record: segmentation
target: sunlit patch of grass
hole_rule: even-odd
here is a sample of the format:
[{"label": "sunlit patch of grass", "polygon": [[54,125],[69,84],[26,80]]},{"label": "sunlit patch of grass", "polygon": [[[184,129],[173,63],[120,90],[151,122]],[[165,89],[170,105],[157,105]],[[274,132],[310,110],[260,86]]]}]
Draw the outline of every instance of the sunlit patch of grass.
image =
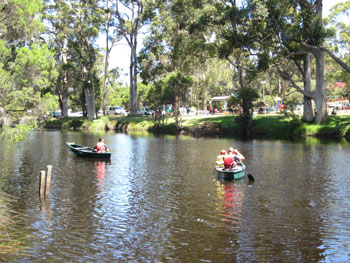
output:
[{"label": "sunlit patch of grass", "polygon": [[[306,123],[302,122],[301,116],[288,113],[277,115],[254,115],[249,129],[253,137],[276,138],[296,138],[306,136],[331,137],[340,137],[345,136],[350,137],[350,116],[330,116],[324,124]],[[52,121],[52,127],[67,129],[88,130],[104,130],[109,129],[127,131],[159,131],[163,133],[174,134],[176,131],[176,124],[174,116],[167,116],[159,122],[155,120],[154,116],[149,116],[135,115],[133,116],[102,116],[92,121],[82,118],[65,118]],[[179,121],[181,129],[188,132],[201,129],[206,130],[214,129],[219,130],[219,134],[235,136],[241,136],[242,131],[240,122],[235,121],[238,115],[185,115],[179,117]]]}]

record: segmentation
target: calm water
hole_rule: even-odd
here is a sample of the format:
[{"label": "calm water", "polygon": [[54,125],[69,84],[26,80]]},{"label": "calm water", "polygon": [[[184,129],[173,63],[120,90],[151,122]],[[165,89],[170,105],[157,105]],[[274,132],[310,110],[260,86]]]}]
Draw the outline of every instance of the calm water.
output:
[{"label": "calm water", "polygon": [[[9,262],[331,262],[350,262],[350,143],[318,143],[313,140],[300,143],[276,141],[236,141],[232,139],[217,139],[209,138],[136,136],[111,133],[104,134],[52,131],[32,133],[29,138],[18,146],[7,145],[4,140],[0,141],[2,151],[0,161],[0,217],[12,219],[14,229],[9,235],[21,236],[24,248],[15,255],[0,259]],[[231,146],[237,147],[245,156],[248,172],[254,175],[256,181],[250,184],[246,178],[236,182],[217,181],[213,170],[215,159],[221,148],[226,149]],[[110,161],[89,160],[74,156],[65,145],[66,140],[93,146],[101,134],[113,153]],[[53,165],[51,191],[48,199],[40,201],[38,190],[40,170],[45,170],[47,165]]]}]

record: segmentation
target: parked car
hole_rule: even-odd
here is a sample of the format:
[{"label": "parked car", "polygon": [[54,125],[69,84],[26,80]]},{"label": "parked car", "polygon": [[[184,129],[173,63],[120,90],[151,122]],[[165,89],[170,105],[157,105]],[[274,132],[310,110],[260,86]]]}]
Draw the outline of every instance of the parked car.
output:
[{"label": "parked car", "polygon": [[83,117],[83,112],[82,111],[76,112],[69,111],[68,114],[69,117]]},{"label": "parked car", "polygon": [[144,107],[139,109],[138,110],[136,114],[143,115],[154,115],[154,111],[147,108],[148,107]]},{"label": "parked car", "polygon": [[122,106],[109,106],[107,109],[107,115],[127,115],[126,111],[124,110]]},{"label": "parked car", "polygon": [[61,112],[59,111],[54,111],[53,110],[52,115],[54,118],[58,118],[62,116]]}]

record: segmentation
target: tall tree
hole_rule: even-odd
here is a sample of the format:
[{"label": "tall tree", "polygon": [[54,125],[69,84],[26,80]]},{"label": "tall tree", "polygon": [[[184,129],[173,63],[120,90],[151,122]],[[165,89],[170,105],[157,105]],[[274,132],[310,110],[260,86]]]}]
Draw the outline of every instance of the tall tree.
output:
[{"label": "tall tree", "polygon": [[79,1],[73,4],[74,16],[78,22],[76,25],[75,38],[73,43],[74,49],[78,55],[80,65],[80,78],[82,82],[88,118],[90,120],[94,119],[96,113],[95,106],[95,94],[98,83],[96,81],[94,69],[97,59],[97,55],[98,51],[94,44],[95,44],[96,40],[99,35],[99,29],[102,22],[100,13],[104,11],[97,7],[98,1],[96,0],[89,1]]},{"label": "tall tree", "polygon": [[103,95],[103,114],[106,115],[107,102],[108,94],[108,88],[110,80],[109,73],[110,57],[111,53],[117,42],[121,41],[122,37],[119,24],[119,20],[115,15],[117,11],[116,8],[117,4],[111,0],[102,0],[103,6],[102,8],[105,10],[106,15],[105,17],[104,26],[102,27],[102,31],[105,35],[105,47],[106,45],[105,52],[104,72]]},{"label": "tall tree", "polygon": [[260,54],[257,52],[261,49],[263,33],[266,28],[264,21],[267,16],[267,9],[261,1],[243,1],[239,4],[235,1],[223,1],[219,0],[215,2],[214,11],[209,9],[207,14],[204,13],[202,17],[210,17],[205,24],[209,25],[216,34],[216,39],[215,43],[218,48],[218,54],[220,58],[224,58],[228,60],[235,71],[235,77],[237,78],[241,96],[243,112],[248,118],[252,107],[252,100],[256,98],[257,92],[255,88],[251,86],[252,81],[257,77],[257,73],[263,69],[259,63],[259,59]]},{"label": "tall tree", "polygon": [[179,107],[187,92],[188,87],[192,82],[192,75],[195,69],[193,66],[193,58],[197,55],[198,51],[205,41],[204,38],[190,31],[193,22],[197,15],[194,4],[202,5],[203,3],[182,0],[178,1],[174,0],[168,1],[159,1],[155,13],[157,14],[152,20],[150,27],[150,34],[145,43],[145,47],[142,52],[143,79],[154,82],[157,87],[162,86],[166,95],[163,100],[168,102],[170,97],[173,107],[177,128],[180,129],[179,113]]},{"label": "tall tree", "polygon": [[39,104],[41,96],[41,91],[49,85],[49,81],[55,76],[54,71],[54,65],[52,59],[52,54],[46,45],[41,42],[38,35],[43,31],[44,27],[40,20],[39,14],[43,6],[40,0],[22,1],[9,0],[0,2],[0,33],[1,37],[0,44],[0,74],[2,78],[0,88],[1,106],[10,109],[22,108],[29,109],[33,109]]},{"label": "tall tree", "polygon": [[130,110],[131,114],[135,114],[137,110],[138,103],[137,102],[137,83],[138,65],[137,56],[138,40],[138,36],[142,27],[147,20],[148,19],[148,15],[151,9],[150,8],[152,1],[148,0],[112,0],[115,10],[113,14],[119,22],[118,25],[119,31],[127,42],[130,48],[130,63],[129,67],[130,89]]},{"label": "tall tree", "polygon": [[333,59],[345,70],[350,73],[350,54],[349,50],[350,42],[350,27],[349,23],[350,17],[350,0],[343,2],[336,5],[329,11],[331,11],[326,21],[333,31],[333,38],[329,39],[331,44],[328,46],[322,47],[329,56]]},{"label": "tall tree", "polygon": [[46,25],[46,32],[49,46],[55,51],[55,57],[59,74],[55,82],[52,83],[50,91],[58,95],[59,105],[61,110],[62,116],[67,117],[68,115],[68,107],[69,89],[72,89],[72,85],[75,81],[76,70],[71,60],[71,52],[69,49],[69,44],[73,37],[73,32],[74,24],[71,20],[71,15],[73,11],[69,3],[61,0],[45,0],[44,17]]},{"label": "tall tree", "polygon": [[[322,0],[317,0],[283,1],[269,0],[266,5],[269,11],[268,23],[269,33],[275,37],[269,42],[274,44],[276,57],[274,58],[280,61],[284,57],[294,61],[302,76],[304,87],[300,87],[289,73],[280,70],[281,75],[290,82],[293,87],[304,95],[304,119],[311,122],[314,118],[311,100],[315,101],[316,111],[316,123],[322,123],[327,118],[326,105],[325,80],[325,53],[320,47],[327,36],[327,32],[323,26],[322,21]],[[311,86],[311,68],[313,64],[313,58],[315,61],[316,72],[315,76],[316,82],[314,90]],[[273,34],[272,29],[278,34]]]}]

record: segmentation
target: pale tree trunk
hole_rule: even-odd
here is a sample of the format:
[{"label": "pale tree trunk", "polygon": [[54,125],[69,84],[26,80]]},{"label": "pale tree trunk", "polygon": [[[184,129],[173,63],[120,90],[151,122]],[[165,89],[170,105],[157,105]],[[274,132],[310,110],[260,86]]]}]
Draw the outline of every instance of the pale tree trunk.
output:
[{"label": "pale tree trunk", "polygon": [[326,99],[325,78],[325,52],[320,50],[314,50],[315,57],[316,61],[316,88],[315,93],[316,115],[316,121],[317,123],[321,123],[327,118],[326,103]]},{"label": "pale tree trunk", "polygon": [[203,108],[201,109],[206,110],[207,110],[207,100],[208,102],[207,95],[207,85],[205,84],[203,84],[202,89],[203,104]]},{"label": "pale tree trunk", "polygon": [[130,113],[132,114],[136,114],[137,110],[137,44],[136,37],[138,36],[133,36],[134,43],[131,47],[130,64]]},{"label": "pale tree trunk", "polygon": [[181,125],[179,119],[179,98],[176,94],[175,96],[175,104],[173,108],[173,111],[175,116],[175,120],[177,128],[177,132],[180,131],[181,127]]},{"label": "pale tree trunk", "polygon": [[[304,90],[311,93],[312,92],[311,87],[311,74],[312,58],[312,54],[309,53],[305,55],[304,62],[304,72],[303,76],[304,86]],[[314,112],[312,104],[312,100],[311,98],[304,95],[304,105],[303,120],[307,122],[312,122],[314,119]]]},{"label": "pale tree trunk", "polygon": [[196,114],[198,114],[199,108],[200,107],[199,104],[199,85],[197,84],[195,88],[196,102]]},{"label": "pale tree trunk", "polygon": [[92,96],[91,100],[92,110],[92,114],[93,118],[95,118],[96,112],[96,97],[95,99],[96,94],[95,89],[95,85],[92,72],[90,69],[90,80],[92,84]]},{"label": "pale tree trunk", "polygon": [[[316,61],[316,84],[315,97],[316,111],[317,109],[316,118],[316,122],[319,123],[323,122],[327,117],[326,101],[325,76],[325,52],[321,49],[313,49],[313,53],[315,57]],[[322,24],[322,13],[323,11],[322,0],[316,0],[316,7],[318,19],[320,24]]]},{"label": "pale tree trunk", "polygon": [[282,93],[282,85],[281,78],[278,77],[278,97],[280,97]]},{"label": "pale tree trunk", "polygon": [[[107,101],[108,92],[109,76],[109,51],[106,52],[105,65],[105,72],[104,87],[103,104],[103,114],[106,115]],[[108,47],[107,48],[108,50]]]},{"label": "pale tree trunk", "polygon": [[199,87],[202,79],[203,73],[197,69],[196,72],[196,83],[194,89],[195,87],[195,96],[196,110],[196,114],[198,114],[199,108],[200,107],[199,104]]},{"label": "pale tree trunk", "polygon": [[[107,27],[106,34],[106,46],[105,65],[105,70],[104,74],[105,76],[104,81],[104,85],[103,104],[103,114],[106,115],[107,101],[108,90],[109,78],[109,59],[111,50],[109,47],[109,42],[108,38],[109,38],[108,28]],[[108,6],[108,0],[107,2],[107,8]]]},{"label": "pale tree trunk", "polygon": [[[66,71],[61,70],[61,71],[63,75],[61,81],[60,87],[59,102],[60,107],[62,116],[64,117],[68,117],[68,107],[67,84],[67,75]],[[63,49],[61,57],[61,66],[66,64],[67,62],[67,52],[66,45],[67,41],[65,38],[62,43]]]},{"label": "pale tree trunk", "polygon": [[91,100],[91,96],[90,96],[88,88],[84,87],[84,94],[86,105],[87,115],[89,120],[93,120],[92,109]]},{"label": "pale tree trunk", "polygon": [[[89,78],[91,85],[91,91],[90,88],[90,84],[87,88],[86,84],[83,89],[84,90],[84,94],[86,106],[87,114],[89,120],[93,120],[95,115],[95,90],[92,71],[90,68],[89,73]],[[87,71],[85,70],[84,70],[85,72]]]},{"label": "pale tree trunk", "polygon": [[[107,90],[109,78],[109,57],[110,53],[109,44],[109,27],[110,13],[108,13],[107,25],[106,34],[106,46],[105,65],[105,70],[104,74],[105,76],[104,81],[104,85],[103,104],[103,115],[106,115],[107,101],[107,96],[108,88]],[[109,7],[109,0],[107,0],[106,3],[106,8],[108,11]]]}]

